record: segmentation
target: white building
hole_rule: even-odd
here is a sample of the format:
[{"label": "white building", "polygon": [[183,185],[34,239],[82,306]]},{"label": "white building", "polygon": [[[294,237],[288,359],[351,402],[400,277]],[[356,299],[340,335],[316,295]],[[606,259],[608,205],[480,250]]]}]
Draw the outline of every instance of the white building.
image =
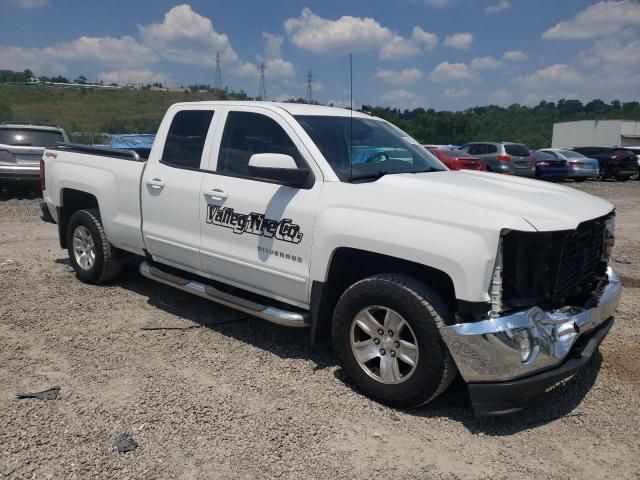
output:
[{"label": "white building", "polygon": [[553,129],[552,148],[564,148],[586,146],[600,146],[613,147],[640,146],[640,122],[631,120],[584,120],[580,121],[575,121],[555,123]]}]

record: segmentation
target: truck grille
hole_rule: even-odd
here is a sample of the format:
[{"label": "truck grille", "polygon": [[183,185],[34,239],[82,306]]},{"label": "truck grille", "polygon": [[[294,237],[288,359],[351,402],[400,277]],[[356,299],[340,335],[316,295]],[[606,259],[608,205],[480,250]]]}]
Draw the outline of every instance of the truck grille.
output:
[{"label": "truck grille", "polygon": [[590,300],[606,269],[606,262],[602,261],[606,216],[581,223],[576,230],[553,232],[509,232],[504,238],[503,304],[507,308],[514,308],[537,305],[543,308],[558,308],[565,305],[582,306]]}]

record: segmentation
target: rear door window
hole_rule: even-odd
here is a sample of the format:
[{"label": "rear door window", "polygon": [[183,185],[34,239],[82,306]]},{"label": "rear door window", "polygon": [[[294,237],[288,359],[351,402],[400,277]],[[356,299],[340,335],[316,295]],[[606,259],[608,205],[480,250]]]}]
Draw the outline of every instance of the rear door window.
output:
[{"label": "rear door window", "polygon": [[487,144],[486,146],[488,154],[497,153],[497,146],[492,144]]},{"label": "rear door window", "polygon": [[8,145],[17,146],[52,147],[58,142],[65,142],[62,133],[58,131],[43,130],[24,128],[2,128],[0,131],[0,143]]},{"label": "rear door window", "polygon": [[171,166],[179,168],[196,169],[200,167],[203,150],[208,130],[214,114],[213,110],[182,110],[175,115],[169,129],[164,147],[162,158],[162,162]]},{"label": "rear door window", "polygon": [[505,149],[506,153],[512,156],[530,156],[530,151],[526,146],[522,144],[506,144]]}]

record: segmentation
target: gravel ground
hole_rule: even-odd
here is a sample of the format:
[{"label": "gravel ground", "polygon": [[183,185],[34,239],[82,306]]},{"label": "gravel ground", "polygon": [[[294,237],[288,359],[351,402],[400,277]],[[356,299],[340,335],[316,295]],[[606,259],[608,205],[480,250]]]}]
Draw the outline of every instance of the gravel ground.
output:
[{"label": "gravel ground", "polygon": [[[272,325],[142,278],[131,263],[117,284],[99,287],[84,285],[75,278],[65,252],[58,248],[56,227],[38,220],[38,199],[25,192],[3,192],[0,201],[0,478],[134,478],[138,479],[191,478],[431,478],[454,479],[487,478],[640,478],[640,331],[638,321],[640,274],[640,182],[575,185],[581,189],[608,199],[617,205],[617,243],[613,265],[621,271],[626,288],[613,330],[587,367],[573,378],[546,393],[532,407],[520,413],[494,419],[473,419],[465,389],[460,382],[430,406],[411,411],[395,411],[374,403],[355,391],[328,351],[310,349],[307,332]],[[58,400],[16,399],[16,393],[42,390],[60,385]],[[139,444],[134,452],[118,453],[115,440],[124,432]],[[185,327],[181,329],[143,330],[148,326]]]}]

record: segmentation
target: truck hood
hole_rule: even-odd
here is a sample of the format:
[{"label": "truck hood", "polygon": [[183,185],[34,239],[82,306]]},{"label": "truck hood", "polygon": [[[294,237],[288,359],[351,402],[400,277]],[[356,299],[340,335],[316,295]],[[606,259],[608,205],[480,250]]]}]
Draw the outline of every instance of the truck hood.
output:
[{"label": "truck hood", "polygon": [[[567,187],[542,181],[491,173],[463,170],[413,174],[399,174],[387,175],[372,184],[385,191],[390,190],[387,194],[388,198],[410,196],[403,201],[421,201],[440,204],[454,216],[457,210],[466,210],[482,214],[487,220],[507,217],[524,220],[539,231],[547,231],[575,229],[579,223],[608,214],[614,207],[611,203],[598,197]],[[457,204],[458,208],[451,210],[447,208]]]}]

